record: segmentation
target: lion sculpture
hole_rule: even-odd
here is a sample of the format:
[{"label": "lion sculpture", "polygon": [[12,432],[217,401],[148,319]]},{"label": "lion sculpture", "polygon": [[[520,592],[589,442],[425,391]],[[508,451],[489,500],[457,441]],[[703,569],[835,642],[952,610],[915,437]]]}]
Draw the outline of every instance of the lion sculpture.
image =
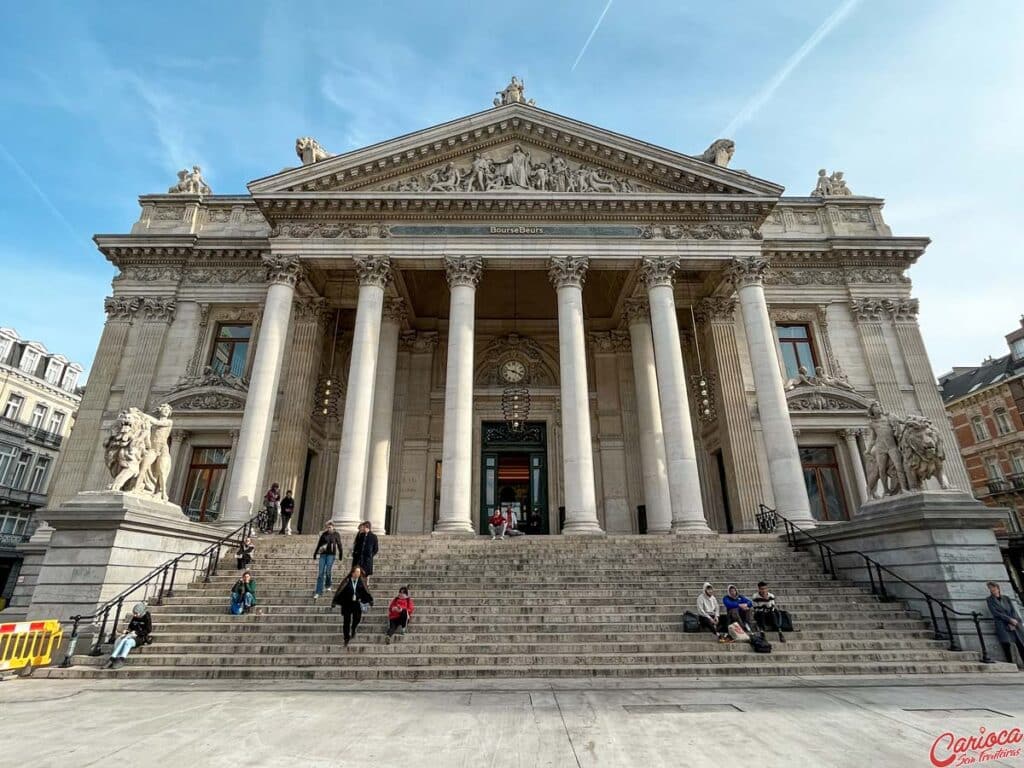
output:
[{"label": "lion sculpture", "polygon": [[732,158],[735,151],[735,144],[732,140],[726,139],[718,139],[711,144],[702,154],[696,157],[701,161],[722,167],[727,167]]},{"label": "lion sculpture", "polygon": [[167,404],[161,404],[157,410],[157,416],[151,416],[134,407],[129,408],[120,412],[108,438],[104,444],[106,464],[113,478],[108,490],[154,495],[166,502],[168,482],[171,466],[171,458],[168,444],[173,422],[170,418],[173,409]]},{"label": "lion sculpture", "polygon": [[311,164],[332,157],[332,153],[328,152],[314,137],[301,137],[296,140],[295,149],[297,155],[304,165]]},{"label": "lion sculpture", "polygon": [[935,478],[942,489],[949,490],[950,486],[945,476],[943,468],[945,456],[939,432],[930,420],[920,415],[910,415],[900,420],[897,438],[909,491],[921,490],[928,479]]}]

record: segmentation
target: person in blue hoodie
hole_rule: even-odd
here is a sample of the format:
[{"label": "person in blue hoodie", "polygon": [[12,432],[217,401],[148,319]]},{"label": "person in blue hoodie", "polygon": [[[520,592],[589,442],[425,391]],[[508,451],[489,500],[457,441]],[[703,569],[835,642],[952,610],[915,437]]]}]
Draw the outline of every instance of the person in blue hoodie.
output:
[{"label": "person in blue hoodie", "polygon": [[753,616],[753,604],[751,600],[739,593],[735,585],[730,583],[727,589],[727,593],[723,598],[723,603],[725,607],[731,623],[736,622],[740,623],[748,633],[752,632],[751,625],[751,620]]}]

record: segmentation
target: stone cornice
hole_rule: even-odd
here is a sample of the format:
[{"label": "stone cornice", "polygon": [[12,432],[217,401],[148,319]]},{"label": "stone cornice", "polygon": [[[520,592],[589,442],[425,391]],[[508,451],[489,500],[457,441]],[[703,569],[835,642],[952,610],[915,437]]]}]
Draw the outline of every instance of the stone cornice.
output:
[{"label": "stone cornice", "polygon": [[554,257],[549,260],[548,277],[556,290],[565,287],[582,287],[586,279],[586,275],[590,260],[584,257]]}]

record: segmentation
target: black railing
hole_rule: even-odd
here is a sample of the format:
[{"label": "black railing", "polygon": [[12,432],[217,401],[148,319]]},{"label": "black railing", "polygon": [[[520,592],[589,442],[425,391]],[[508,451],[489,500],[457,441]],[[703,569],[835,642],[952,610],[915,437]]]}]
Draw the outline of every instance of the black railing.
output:
[{"label": "black railing", "polygon": [[147,597],[151,587],[155,589],[154,605],[162,605],[164,598],[172,597],[179,570],[184,571],[190,565],[194,576],[208,583],[218,568],[222,549],[227,546],[238,545],[255,530],[262,528],[267,514],[263,509],[240,526],[198,553],[183,553],[162,564],[111,599],[99,606],[92,614],[71,616],[72,631],[62,667],[69,667],[77,645],[80,625],[84,622],[90,622],[98,626],[89,653],[90,657],[102,655],[102,644],[115,642],[118,627],[123,613],[125,601],[142,590]]},{"label": "black railing", "polygon": [[[795,549],[808,545],[817,546],[823,574],[830,575],[833,580],[838,579],[834,558],[851,556],[862,559],[872,594],[884,603],[892,599],[886,585],[886,578],[900,583],[921,596],[926,602],[934,634],[935,640],[948,640],[950,651],[962,651],[952,627],[952,616],[965,617],[972,621],[981,647],[981,663],[994,663],[989,655],[980,622],[991,620],[974,611],[968,613],[954,608],[946,602],[937,598],[862,552],[855,550],[838,551],[764,504],[760,504],[756,518],[760,533],[776,533],[780,521],[784,526],[787,543]],[[939,615],[935,612],[937,607],[941,615],[941,629]]]}]

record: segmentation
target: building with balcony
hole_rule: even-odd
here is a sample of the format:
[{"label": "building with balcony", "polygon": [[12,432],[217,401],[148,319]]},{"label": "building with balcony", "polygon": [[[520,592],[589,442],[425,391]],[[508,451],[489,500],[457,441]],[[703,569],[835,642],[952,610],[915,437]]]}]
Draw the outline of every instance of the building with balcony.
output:
[{"label": "building with balcony", "polygon": [[[970,479],[973,495],[989,506],[1010,508],[1004,551],[1018,580],[1024,581],[1021,574],[1024,569],[1024,315],[1018,328],[1005,336],[1010,352],[998,358],[987,357],[979,366],[956,367],[939,378],[945,404]],[[1018,589],[1024,589],[1024,583],[1017,583]]]},{"label": "building with balcony", "polygon": [[17,546],[27,540],[34,526],[31,514],[46,503],[48,486],[64,439],[70,432],[80,401],[78,381],[83,367],[59,354],[50,353],[40,342],[22,339],[14,329],[0,327],[0,608],[6,603],[16,583],[21,561]]}]

